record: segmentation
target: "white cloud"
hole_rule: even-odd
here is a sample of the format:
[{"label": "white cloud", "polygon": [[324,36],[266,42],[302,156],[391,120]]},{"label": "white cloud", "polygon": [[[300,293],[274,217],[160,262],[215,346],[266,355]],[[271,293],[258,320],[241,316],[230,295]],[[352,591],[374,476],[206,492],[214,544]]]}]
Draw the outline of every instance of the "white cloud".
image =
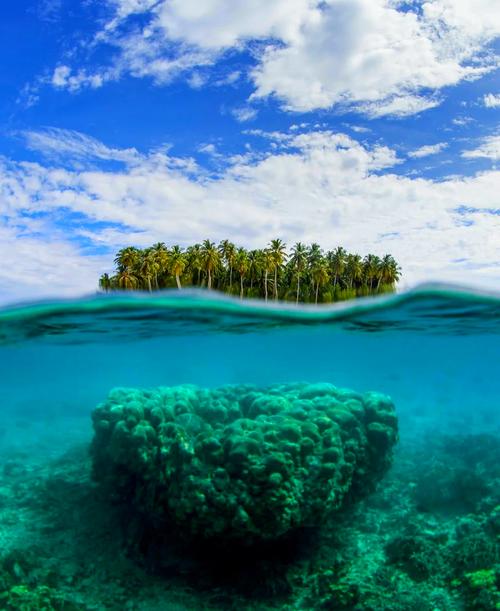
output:
[{"label": "white cloud", "polygon": [[199,147],[198,150],[199,152],[204,153],[211,156],[219,154],[217,152],[216,146],[212,143],[207,143],[209,144],[204,144]]},{"label": "white cloud", "polygon": [[54,71],[52,78],[52,84],[56,87],[65,87],[68,82],[68,78],[71,73],[71,67],[62,65],[57,67]]},{"label": "white cloud", "polygon": [[459,38],[450,37],[445,40],[446,47],[452,46],[451,52],[455,52],[458,47],[464,55],[469,55],[471,47],[485,40],[490,40],[499,35],[500,25],[500,6],[496,0],[448,0],[428,0],[422,3],[422,9],[427,22],[446,34],[450,31]]},{"label": "white cloud", "polygon": [[422,112],[438,106],[441,102],[441,99],[420,96],[416,95],[394,95],[384,99],[374,102],[364,103],[358,106],[358,110],[366,114],[371,118],[376,118],[390,115],[395,117],[402,118]]},{"label": "white cloud", "polygon": [[[246,129],[241,133],[248,135],[259,137],[278,143],[282,144],[286,143],[290,141],[292,137],[290,134],[284,132],[276,131],[267,131],[260,129]],[[291,131],[295,131],[292,125]]]},{"label": "white cloud", "polygon": [[353,125],[347,125],[350,129],[356,133],[367,134],[365,133],[370,133],[372,130],[369,128],[361,126]]},{"label": "white cloud", "polygon": [[471,124],[475,122],[475,121],[476,120],[469,116],[460,116],[462,117],[457,117],[452,120],[452,124],[457,126],[460,127],[464,127]]},{"label": "white cloud", "polygon": [[328,131],[304,133],[293,137],[289,140],[288,147],[297,148],[306,159],[316,159],[320,164],[325,155],[335,155],[341,162],[340,168],[345,168],[346,171],[351,172],[355,169],[362,173],[368,173],[369,171],[380,170],[392,167],[400,163],[395,152],[387,147],[378,145],[368,149],[357,141],[344,134],[338,134]]},{"label": "white cloud", "polygon": [[258,112],[257,110],[251,107],[245,106],[247,107],[243,107],[232,109],[231,113],[238,122],[245,122],[253,120],[257,116]]},{"label": "white cloud", "polygon": [[486,94],[483,98],[483,103],[485,107],[490,108],[500,108],[500,95],[496,95],[491,93],[490,94]]},{"label": "white cloud", "polygon": [[187,81],[190,87],[194,89],[201,89],[206,84],[207,80],[207,79],[206,75],[201,74],[198,72],[194,72],[188,77]]},{"label": "white cloud", "polygon": [[275,38],[286,43],[293,43],[299,39],[301,29],[308,23],[319,17],[318,0],[210,0],[203,2],[196,0],[171,0],[161,2],[158,8],[156,25],[164,31],[165,37],[202,48],[217,51],[237,46],[248,40]]},{"label": "white cloud", "polygon": [[108,147],[101,142],[89,136],[76,131],[52,127],[37,131],[27,130],[21,133],[25,140],[28,148],[40,152],[49,157],[59,157],[83,159],[95,159],[121,161],[130,163],[140,158],[139,154],[136,149],[115,149]]},{"label": "white cloud", "polygon": [[66,65],[59,65],[54,71],[51,80],[52,85],[57,88],[65,88],[72,92],[76,92],[82,88],[88,87],[96,89],[102,86],[106,81],[113,80],[113,74],[109,71],[104,71],[100,73],[89,74],[84,70],[80,70],[74,74],[71,68]]},{"label": "white cloud", "polygon": [[408,156],[412,158],[421,158],[433,155],[438,154],[448,147],[447,143],[442,142],[432,145],[425,145],[414,151],[409,152]]},{"label": "white cloud", "polygon": [[[385,0],[330,0],[320,18],[304,27],[300,43],[283,47],[269,47],[255,73],[258,96],[277,95],[290,109],[305,111],[317,108],[327,108],[337,103],[376,102],[394,104],[393,95],[412,99],[412,93],[424,87],[434,89],[453,84],[472,73],[473,69],[462,66],[456,58],[442,56],[433,38],[414,12],[400,11],[390,8]],[[407,102],[403,111],[408,114],[410,106]],[[417,110],[422,110],[420,103]]]},{"label": "white cloud", "polygon": [[20,235],[19,230],[14,227],[0,225],[0,258],[2,262],[2,268],[0,272],[0,302],[7,302],[52,296],[69,296],[97,290],[96,280],[109,263],[109,258],[102,256],[86,256],[83,250],[60,238],[51,240],[35,235]]},{"label": "white cloud", "polygon": [[[497,238],[500,228],[497,194],[500,188],[500,173],[493,170],[469,177],[451,177],[441,182],[392,174],[390,168],[400,161],[390,148],[364,145],[345,135],[328,132],[311,132],[282,139],[279,150],[262,154],[260,158],[240,156],[216,178],[204,174],[191,160],[171,158],[166,153],[152,152],[121,171],[61,168],[58,164],[47,167],[39,164],[3,162],[0,166],[0,215],[6,219],[2,226],[0,256],[13,263],[0,267],[0,286],[6,287],[11,297],[92,290],[100,272],[111,269],[113,255],[97,257],[74,245],[83,237],[93,247],[109,247],[113,251],[131,242],[144,246],[157,241],[187,244],[209,237],[216,240],[228,237],[248,247],[260,246],[278,235],[290,244],[296,241],[318,242],[328,248],[340,244],[362,254],[391,252],[403,265],[405,283],[434,279],[480,283],[491,286],[500,283],[500,245]],[[50,277],[51,283],[41,281]]]},{"label": "white cloud", "polygon": [[500,160],[500,135],[495,135],[487,137],[483,140],[479,147],[475,149],[469,150],[462,152],[462,157],[470,159],[481,158],[485,158],[490,159],[494,162]]},{"label": "white cloud", "polygon": [[114,6],[116,13],[114,18],[110,22],[106,24],[104,31],[100,33],[100,38],[105,38],[106,33],[113,31],[122,22],[130,16],[135,14],[144,13],[154,8],[154,7],[158,2],[158,0],[108,0],[108,4]]},{"label": "white cloud", "polygon": [[[52,78],[53,85],[75,91],[82,86],[96,87],[127,74],[137,77],[150,77],[158,84],[166,84],[182,73],[213,66],[226,52],[251,48],[257,63],[251,74],[255,86],[254,97],[276,97],[288,110],[307,111],[335,106],[353,108],[374,117],[388,115],[405,116],[429,109],[441,102],[434,94],[446,86],[454,85],[465,79],[477,78],[496,65],[496,59],[487,53],[488,45],[500,32],[500,3],[496,0],[433,0],[404,3],[393,0],[207,0],[107,0],[115,7],[116,15],[95,39],[115,46],[120,52],[111,65],[91,74],[83,70],[73,73],[68,66],[58,66]],[[146,13],[150,20],[142,30],[126,28],[127,17],[138,12]]]}]

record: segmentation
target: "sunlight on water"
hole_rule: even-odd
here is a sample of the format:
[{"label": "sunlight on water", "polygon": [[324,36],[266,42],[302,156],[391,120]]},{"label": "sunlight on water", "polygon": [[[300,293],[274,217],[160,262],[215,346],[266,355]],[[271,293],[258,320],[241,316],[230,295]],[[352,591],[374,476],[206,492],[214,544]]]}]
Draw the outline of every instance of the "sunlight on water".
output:
[{"label": "sunlight on water", "polygon": [[[393,297],[319,309],[240,302],[199,293],[166,293],[158,297],[117,296],[19,306],[0,310],[0,447],[3,463],[0,486],[1,540],[4,548],[0,579],[11,606],[16,596],[53,597],[53,609],[61,598],[67,608],[193,609],[210,608],[300,609],[327,608],[428,609],[496,608],[498,569],[500,421],[500,297],[434,287]],[[297,384],[328,383],[360,393],[375,391],[391,396],[399,422],[399,440],[392,469],[382,477],[376,492],[346,508],[311,541],[296,543],[284,553],[278,548],[248,551],[250,558],[275,567],[266,578],[246,566],[227,577],[228,566],[205,573],[207,558],[203,545],[187,558],[177,549],[147,545],[147,534],[117,527],[116,506],[91,482],[88,445],[93,435],[91,413],[115,387],[151,389],[189,384],[206,389],[204,397],[249,391],[215,390],[226,385],[254,385],[259,393],[278,384],[298,404]],[[304,556],[312,563],[308,579],[298,576],[304,569]],[[265,430],[253,436],[264,444]],[[192,511],[206,527],[207,519]]]}]

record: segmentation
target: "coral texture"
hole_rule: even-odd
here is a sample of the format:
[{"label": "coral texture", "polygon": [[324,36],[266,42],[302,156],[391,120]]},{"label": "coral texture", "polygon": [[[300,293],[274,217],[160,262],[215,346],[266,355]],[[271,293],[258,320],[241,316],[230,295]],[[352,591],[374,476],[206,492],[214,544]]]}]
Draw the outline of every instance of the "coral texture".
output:
[{"label": "coral texture", "polygon": [[192,537],[229,539],[249,542],[274,540],[300,527],[320,525],[332,511],[372,490],[391,462],[393,446],[397,439],[397,421],[392,400],[379,393],[361,394],[324,383],[275,385],[264,388],[243,385],[204,389],[189,385],[151,389],[114,388],[106,401],[93,411],[94,435],[92,446],[93,476],[112,496],[132,504],[156,529],[174,526],[183,534]]}]

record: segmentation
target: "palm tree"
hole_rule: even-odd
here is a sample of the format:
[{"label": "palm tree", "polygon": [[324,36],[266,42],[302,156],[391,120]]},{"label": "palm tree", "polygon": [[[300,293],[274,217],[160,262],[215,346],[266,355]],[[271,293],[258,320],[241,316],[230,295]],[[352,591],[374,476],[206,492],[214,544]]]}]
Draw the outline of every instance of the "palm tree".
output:
[{"label": "palm tree", "polygon": [[380,259],[376,256],[372,254],[368,254],[363,261],[363,275],[366,286],[369,284],[370,291],[373,289],[373,282],[377,277],[378,271],[380,264]]},{"label": "palm tree", "polygon": [[269,272],[275,269],[275,263],[272,254],[269,249],[264,249],[262,256],[262,265],[264,272],[264,285],[265,301],[268,302],[268,280]]},{"label": "palm tree", "polygon": [[338,247],[335,251],[331,251],[327,254],[327,258],[329,262],[331,272],[334,278],[333,286],[335,290],[339,278],[341,277],[344,272],[346,265],[346,259],[347,253],[343,247]]},{"label": "palm tree", "polygon": [[391,255],[386,255],[381,259],[379,270],[380,272],[378,280],[377,289],[378,291],[381,281],[385,284],[389,286],[393,286],[398,280],[400,276],[401,269],[395,260]]},{"label": "palm tree", "polygon": [[226,263],[229,269],[229,287],[233,286],[232,285],[232,275],[236,254],[236,247],[233,243],[226,239],[220,242],[218,250],[222,258]]},{"label": "palm tree", "polygon": [[117,280],[117,284],[119,288],[127,290],[132,290],[138,288],[138,283],[139,285],[138,278],[134,274],[127,269],[124,269],[118,273]]},{"label": "palm tree", "polygon": [[207,239],[203,243],[190,246],[185,250],[177,245],[169,249],[162,241],[142,250],[132,246],[124,247],[117,252],[115,259],[116,270],[115,275],[102,274],[99,280],[99,288],[106,292],[114,288],[151,290],[171,285],[170,275],[174,278],[178,289],[182,289],[188,278],[193,285],[205,285],[210,289],[215,287],[232,293],[233,270],[239,275],[239,294],[242,299],[246,295],[263,297],[268,300],[271,288],[274,299],[282,298],[291,300],[315,302],[348,298],[393,290],[401,275],[401,269],[395,259],[387,253],[382,259],[370,253],[362,259],[360,255],[346,252],[341,246],[324,254],[319,244],[306,245],[300,242],[296,243],[288,256],[284,242],[280,239],[271,240],[267,248],[247,251],[243,248],[237,248],[228,240],[221,241],[219,246]]},{"label": "palm tree", "polygon": [[244,298],[243,297],[244,285],[244,279],[249,269],[249,260],[247,252],[244,248],[238,248],[234,261],[235,267],[240,275],[240,299]]},{"label": "palm tree", "polygon": [[309,248],[307,258],[308,256],[308,262],[309,266],[313,267],[321,260],[323,256],[323,252],[319,244],[313,242]]},{"label": "palm tree", "polygon": [[117,254],[114,261],[117,266],[119,271],[126,270],[132,270],[137,264],[140,258],[140,252],[138,248],[132,247],[128,247],[120,249]]},{"label": "palm tree", "polygon": [[356,254],[348,254],[346,258],[346,268],[347,282],[350,289],[352,289],[354,284],[359,281],[362,277],[363,272],[362,261],[361,257]]},{"label": "palm tree", "polygon": [[182,288],[180,280],[180,277],[184,271],[187,265],[186,255],[178,245],[174,245],[168,254],[168,268],[171,274],[175,276],[176,283],[178,290]]},{"label": "palm tree", "polygon": [[320,261],[312,268],[312,275],[315,285],[316,283],[315,298],[315,304],[319,303],[318,302],[319,292],[320,287],[328,283],[330,278],[329,275],[329,269],[327,263],[324,261]]},{"label": "palm tree", "polygon": [[200,278],[203,267],[202,252],[202,248],[200,244],[195,244],[187,248],[186,255],[188,266],[192,274],[196,273],[196,284],[200,286]]},{"label": "palm tree", "polygon": [[249,265],[250,285],[250,290],[254,289],[253,288],[254,282],[258,281],[261,276],[262,276],[264,255],[262,250],[251,250],[248,254]]},{"label": "palm tree", "polygon": [[313,243],[309,248],[307,256],[308,267],[310,272],[310,277],[312,282],[312,286],[313,292],[317,293],[317,289],[315,292],[315,277],[312,272],[322,263],[323,259],[323,252],[319,244]]},{"label": "palm tree", "polygon": [[140,266],[140,273],[142,278],[146,280],[149,292],[152,292],[152,279],[156,277],[159,271],[159,267],[156,259],[155,254],[152,249],[147,249],[143,254]]},{"label": "palm tree", "polygon": [[108,273],[103,273],[99,279],[99,288],[103,290],[106,294],[111,289],[112,285],[111,279]]},{"label": "palm tree", "polygon": [[301,276],[305,269],[307,261],[307,247],[300,242],[297,242],[292,249],[290,261],[291,266],[294,273],[297,279],[296,294],[296,302],[298,305],[300,294],[300,282]]},{"label": "palm tree", "polygon": [[201,258],[204,271],[207,273],[208,281],[207,287],[210,289],[212,288],[212,275],[217,268],[219,267],[220,263],[220,255],[214,243],[206,239],[203,243],[201,249]]},{"label": "palm tree", "polygon": [[277,300],[278,298],[278,271],[283,265],[286,260],[287,256],[286,251],[286,246],[281,239],[273,239],[270,244],[268,248],[271,258],[274,271],[274,299]]},{"label": "palm tree", "polygon": [[156,263],[157,267],[157,271],[154,277],[156,287],[157,291],[160,287],[159,286],[158,276],[164,275],[167,271],[168,261],[168,250],[164,242],[158,242],[151,247],[151,251]]}]

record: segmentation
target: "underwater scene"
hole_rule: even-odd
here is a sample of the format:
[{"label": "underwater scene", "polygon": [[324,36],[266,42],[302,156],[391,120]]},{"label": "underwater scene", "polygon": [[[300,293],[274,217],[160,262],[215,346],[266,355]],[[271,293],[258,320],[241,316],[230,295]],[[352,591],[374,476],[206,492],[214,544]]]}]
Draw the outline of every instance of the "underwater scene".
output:
[{"label": "underwater scene", "polygon": [[165,292],[153,297],[128,294],[4,307],[0,314],[0,609],[45,610],[187,611],[210,610],[313,610],[448,611],[500,609],[500,296],[441,286],[427,286],[402,294],[318,308],[236,300],[205,291]]}]

